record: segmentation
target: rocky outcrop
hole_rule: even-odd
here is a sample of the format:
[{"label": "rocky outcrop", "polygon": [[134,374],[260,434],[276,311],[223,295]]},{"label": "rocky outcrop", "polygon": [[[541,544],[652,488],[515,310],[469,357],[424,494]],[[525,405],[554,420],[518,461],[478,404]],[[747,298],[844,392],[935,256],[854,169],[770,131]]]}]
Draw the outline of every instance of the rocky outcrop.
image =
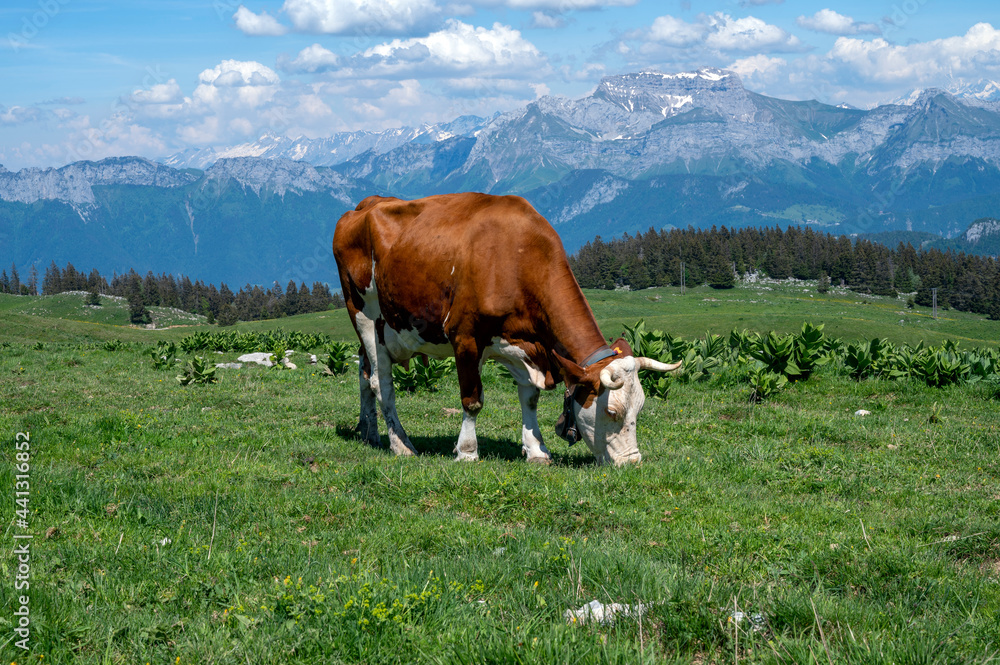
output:
[{"label": "rocky outcrop", "polygon": [[86,161],[76,162],[60,168],[26,168],[16,172],[0,171],[0,199],[13,202],[30,203],[44,199],[58,200],[78,205],[89,205],[95,202],[93,186],[126,184],[162,187],[177,187],[192,183],[198,179],[198,175],[176,170],[146,159],[137,157],[107,158],[97,162]]}]

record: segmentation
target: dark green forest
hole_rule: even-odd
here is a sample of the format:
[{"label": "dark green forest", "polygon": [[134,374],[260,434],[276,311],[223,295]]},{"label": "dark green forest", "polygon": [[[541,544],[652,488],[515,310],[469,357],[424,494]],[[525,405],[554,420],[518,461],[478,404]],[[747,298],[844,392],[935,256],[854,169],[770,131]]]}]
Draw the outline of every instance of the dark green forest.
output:
[{"label": "dark green forest", "polygon": [[708,284],[716,288],[732,288],[738,279],[754,274],[776,279],[792,278],[818,281],[821,287],[841,284],[860,293],[890,296],[915,292],[913,303],[930,307],[933,287],[937,289],[938,306],[1000,318],[1000,269],[996,258],[935,249],[918,250],[906,242],[892,248],[866,240],[815,232],[809,227],[727,229],[714,227],[710,229],[653,230],[604,242],[599,236],[570,257],[570,264],[582,288],[622,288],[641,289],[655,286]]},{"label": "dark green forest", "polygon": [[98,303],[101,295],[123,297],[128,300],[133,324],[143,324],[152,322],[147,307],[170,307],[206,316],[211,324],[231,325],[237,322],[278,318],[343,306],[340,294],[332,294],[327,284],[314,281],[311,289],[304,283],[297,285],[291,280],[284,289],[276,282],[268,289],[248,284],[235,293],[224,282],[219,287],[192,280],[185,275],[153,274],[150,270],[144,278],[133,270],[125,274],[115,274],[109,281],[95,269],[87,273],[79,271],[70,263],[61,270],[53,261],[40,283],[34,267],[23,282],[15,264],[11,266],[10,275],[5,269],[0,274],[0,292],[27,295],[50,295],[70,291],[88,291],[94,303]]},{"label": "dark green forest", "polygon": [[[1000,267],[996,258],[935,249],[918,249],[903,241],[893,248],[868,240],[816,232],[808,227],[726,229],[653,230],[604,242],[599,235],[568,258],[581,287],[604,289],[707,284],[715,288],[733,288],[737,281],[755,275],[778,279],[816,280],[821,291],[838,284],[860,293],[895,297],[900,293],[914,293],[912,304],[932,306],[932,289],[937,289],[938,306],[981,314],[1000,321]],[[133,270],[107,279],[94,270],[84,274],[69,264],[62,270],[53,262],[40,281],[35,269],[23,280],[15,266],[0,272],[0,292],[49,295],[66,291],[88,291],[94,294],[127,297],[136,323],[147,323],[149,306],[171,307],[206,316],[221,325],[293,315],[344,306],[340,294],[331,292],[328,284],[315,281],[311,287],[290,281],[284,289],[276,282],[269,288],[247,284],[235,293],[224,283],[217,287],[182,276],[147,273],[144,278]]]}]

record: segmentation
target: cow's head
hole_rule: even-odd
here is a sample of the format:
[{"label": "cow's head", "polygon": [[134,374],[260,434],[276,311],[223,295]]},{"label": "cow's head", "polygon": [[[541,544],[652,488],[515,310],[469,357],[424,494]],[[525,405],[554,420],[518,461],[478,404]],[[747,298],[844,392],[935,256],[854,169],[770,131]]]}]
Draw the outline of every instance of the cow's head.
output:
[{"label": "cow's head", "polygon": [[612,346],[620,352],[610,360],[584,368],[560,358],[573,399],[567,401],[567,408],[572,408],[577,432],[593,453],[599,463],[612,463],[620,465],[630,462],[638,463],[641,459],[637,438],[637,418],[645,403],[645,398],[638,374],[640,370],[671,372],[678,369],[682,363],[666,364],[646,357],[635,357],[625,341],[620,339]]}]

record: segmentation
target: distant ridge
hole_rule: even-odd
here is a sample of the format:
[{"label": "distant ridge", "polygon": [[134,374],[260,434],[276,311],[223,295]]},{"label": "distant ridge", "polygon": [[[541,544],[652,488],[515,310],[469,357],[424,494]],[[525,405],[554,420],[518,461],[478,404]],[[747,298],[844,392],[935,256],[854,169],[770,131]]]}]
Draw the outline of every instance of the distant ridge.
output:
[{"label": "distant ridge", "polygon": [[[524,195],[556,228],[570,252],[599,235],[606,239],[663,228],[807,227],[845,235],[897,231],[929,233],[954,240],[975,220],[1000,218],[1000,103],[956,96],[941,90],[923,91],[910,105],[888,105],[866,110],[774,98],[748,91],[734,71],[706,68],[682,73],[638,72],[605,77],[592,93],[579,99],[544,97],[521,108],[487,118],[466,116],[433,126],[341,134],[317,139],[266,136],[253,143],[174,155],[163,165],[136,156],[77,163],[56,169],[0,170],[0,258],[23,265],[79,261],[105,272],[136,267],[235,284],[285,282],[297,271],[332,279],[329,240],[338,217],[370,193],[412,198],[454,190]],[[991,242],[967,240],[964,251],[994,251]]]}]

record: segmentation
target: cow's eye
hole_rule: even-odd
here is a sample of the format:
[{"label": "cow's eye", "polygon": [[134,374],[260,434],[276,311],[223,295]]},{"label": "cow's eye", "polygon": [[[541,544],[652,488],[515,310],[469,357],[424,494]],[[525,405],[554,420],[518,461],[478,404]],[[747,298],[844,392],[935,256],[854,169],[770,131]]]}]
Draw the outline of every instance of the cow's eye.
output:
[{"label": "cow's eye", "polygon": [[613,420],[618,420],[620,416],[617,410],[611,407],[605,407],[605,413]]}]

